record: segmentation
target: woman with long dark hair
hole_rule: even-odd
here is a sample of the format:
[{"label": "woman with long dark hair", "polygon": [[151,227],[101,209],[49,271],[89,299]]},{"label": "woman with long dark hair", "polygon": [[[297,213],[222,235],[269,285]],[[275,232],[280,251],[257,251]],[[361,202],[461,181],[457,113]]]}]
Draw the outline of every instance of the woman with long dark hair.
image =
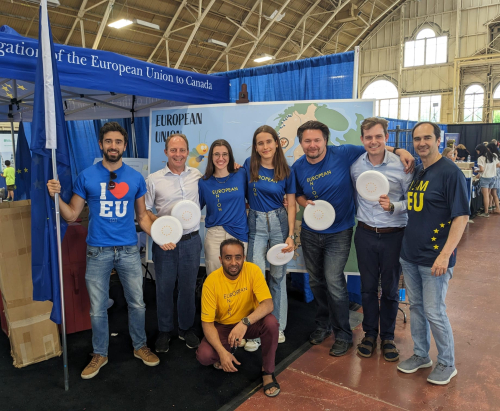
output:
[{"label": "woman with long dark hair", "polygon": [[[491,211],[496,214],[500,214],[500,209],[499,198],[498,194],[500,193],[500,162],[498,162],[496,170],[496,175],[494,187],[491,190],[491,194],[495,208],[494,206],[495,211]],[[500,151],[495,143],[490,142],[487,147],[494,156],[495,154],[500,161]]]},{"label": "woman with long dark hair", "polygon": [[221,267],[219,259],[220,253],[220,245],[225,239],[236,238],[244,243],[246,253],[248,242],[248,230],[245,199],[246,195],[247,176],[244,167],[236,171],[234,157],[230,144],[225,139],[220,139],[213,142],[209,151],[206,171],[204,175],[199,181],[199,192],[200,208],[206,206],[205,227],[207,229],[204,242],[205,262],[207,275]]},{"label": "woman with long dark hair", "polygon": [[[286,243],[287,247],[282,252],[290,252],[294,250],[294,232],[296,215],[295,186],[295,179],[292,171],[286,161],[277,132],[271,126],[263,125],[256,130],[253,136],[251,157],[246,160],[244,166],[247,172],[248,193],[247,197],[250,208],[248,216],[249,240],[247,260],[257,264],[264,274],[266,267],[266,255],[269,248],[281,243]],[[285,342],[284,331],[286,327],[288,305],[286,287],[286,265],[278,266],[270,264],[270,271],[269,286],[274,306],[273,314],[279,322],[279,342]],[[255,351],[261,343],[257,340],[248,340],[244,350]],[[288,205],[288,209],[284,209],[283,202],[285,195]]]},{"label": "woman with long dark hair", "polygon": [[500,166],[498,156],[494,154],[483,144],[476,145],[476,151],[478,155],[477,163],[479,168],[480,178],[480,185],[483,198],[484,212],[478,215],[481,217],[489,217],[490,190],[494,187],[497,173],[496,168]]}]

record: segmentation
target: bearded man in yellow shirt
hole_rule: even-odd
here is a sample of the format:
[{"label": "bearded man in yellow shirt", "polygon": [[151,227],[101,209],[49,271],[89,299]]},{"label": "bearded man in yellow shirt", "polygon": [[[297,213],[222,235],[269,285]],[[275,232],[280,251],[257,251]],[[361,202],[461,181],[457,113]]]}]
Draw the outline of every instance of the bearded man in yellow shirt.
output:
[{"label": "bearded man in yellow shirt", "polygon": [[262,370],[264,395],[271,397],[277,396],[280,391],[280,387],[276,380],[274,373],[275,367],[275,355],[278,344],[279,325],[275,317],[271,314],[273,310],[272,298],[264,276],[257,265],[245,261],[244,246],[239,240],[232,238],[222,242],[220,246],[220,261],[222,266],[207,277],[203,287],[201,317],[203,330],[205,335],[196,353],[198,361],[204,365],[211,365],[226,372],[238,372],[236,365],[241,365],[233,354],[243,338],[260,338],[261,342],[263,362]]}]

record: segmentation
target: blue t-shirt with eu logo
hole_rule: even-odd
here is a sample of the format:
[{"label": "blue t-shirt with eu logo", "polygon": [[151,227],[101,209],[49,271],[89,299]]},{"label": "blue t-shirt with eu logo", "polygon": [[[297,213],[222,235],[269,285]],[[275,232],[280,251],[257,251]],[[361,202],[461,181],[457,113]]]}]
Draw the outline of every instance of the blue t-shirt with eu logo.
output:
[{"label": "blue t-shirt with eu logo", "polygon": [[353,193],[353,187],[350,176],[350,167],[362,154],[366,152],[363,146],[346,144],[338,146],[331,145],[326,147],[327,152],[324,159],[315,164],[309,163],[305,154],[297,160],[292,167],[295,173],[297,185],[296,197],[304,195],[307,200],[325,200],[334,207],[336,217],[334,223],[325,230],[319,231],[309,228],[303,219],[302,228],[313,232],[330,234],[340,232],[354,226],[355,207]]},{"label": "blue t-shirt with eu logo", "polygon": [[246,196],[246,186],[247,176],[244,168],[240,168],[237,172],[231,173],[226,177],[220,178],[213,176],[206,180],[202,178],[198,181],[200,208],[206,207],[205,227],[208,228],[216,226],[222,226],[226,232],[241,241],[248,242],[248,229],[245,198]]},{"label": "blue t-shirt with eu logo", "polygon": [[87,201],[89,208],[89,223],[87,241],[88,245],[96,247],[129,246],[137,244],[137,237],[134,219],[134,210],[135,200],[145,195],[147,191],[145,180],[141,174],[129,166],[123,163],[121,167],[113,172],[117,175],[114,189],[109,190],[108,185],[110,181],[110,171],[103,166],[101,161],[81,172],[73,186],[73,192]]},{"label": "blue t-shirt with eu logo", "polygon": [[250,182],[251,175],[250,168],[250,158],[247,158],[243,166],[248,174],[248,202],[251,209],[260,212],[269,212],[283,207],[283,202],[285,194],[295,194],[296,190],[295,178],[292,170],[290,170],[290,175],[286,179],[279,181],[274,181],[274,169],[267,169],[261,165],[259,169],[259,180],[255,182]]},{"label": "blue t-shirt with eu logo", "polygon": [[[408,220],[402,244],[401,259],[414,264],[431,267],[442,250],[447,240],[454,217],[470,214],[465,175],[450,159],[442,158],[424,170],[422,163],[416,168],[413,179],[408,191]],[[456,248],[449,259],[449,267],[455,267],[457,252]]]}]

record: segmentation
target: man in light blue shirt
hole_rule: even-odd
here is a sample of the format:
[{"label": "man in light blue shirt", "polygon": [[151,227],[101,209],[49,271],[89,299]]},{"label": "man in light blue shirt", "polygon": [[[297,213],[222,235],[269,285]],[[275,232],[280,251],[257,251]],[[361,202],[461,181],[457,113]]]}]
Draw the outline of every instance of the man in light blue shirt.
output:
[{"label": "man in light blue shirt", "polygon": [[[388,138],[387,121],[382,118],[373,117],[365,119],[361,125],[361,141],[367,151],[352,164],[350,170],[353,186],[364,171],[374,170],[384,174],[388,180],[390,186],[388,195],[381,195],[378,201],[368,201],[355,192],[356,214],[358,224],[354,240],[357,253],[358,266],[361,278],[361,289],[364,318],[363,325],[365,336],[357,348],[357,353],[363,357],[371,357],[379,333],[381,340],[381,346],[385,360],[391,362],[397,361],[399,357],[394,340],[395,323],[398,309],[398,284],[401,270],[399,260],[400,251],[407,219],[407,205],[406,194],[412,179],[412,173],[406,174],[398,156],[385,149]],[[378,295],[379,277],[381,281],[382,293],[379,306]]]}]

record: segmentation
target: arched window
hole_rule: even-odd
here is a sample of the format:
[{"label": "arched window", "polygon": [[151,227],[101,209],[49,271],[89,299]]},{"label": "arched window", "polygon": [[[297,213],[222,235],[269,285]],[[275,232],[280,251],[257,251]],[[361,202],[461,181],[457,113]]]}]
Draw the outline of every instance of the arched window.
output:
[{"label": "arched window", "polygon": [[376,99],[375,115],[377,116],[393,118],[397,118],[398,112],[398,90],[394,84],[387,80],[378,80],[371,83],[363,92],[362,99]]},{"label": "arched window", "polygon": [[424,28],[416,35],[415,40],[405,42],[404,66],[408,67],[435,64],[446,63],[447,59],[447,48],[448,36],[442,36],[436,37],[436,33],[430,28]]},{"label": "arched window", "polygon": [[484,91],[483,87],[476,84],[468,87],[465,92],[464,99],[464,121],[482,121],[483,113]]},{"label": "arched window", "polygon": [[500,84],[499,84],[494,91],[493,95],[493,99],[500,99]]}]

